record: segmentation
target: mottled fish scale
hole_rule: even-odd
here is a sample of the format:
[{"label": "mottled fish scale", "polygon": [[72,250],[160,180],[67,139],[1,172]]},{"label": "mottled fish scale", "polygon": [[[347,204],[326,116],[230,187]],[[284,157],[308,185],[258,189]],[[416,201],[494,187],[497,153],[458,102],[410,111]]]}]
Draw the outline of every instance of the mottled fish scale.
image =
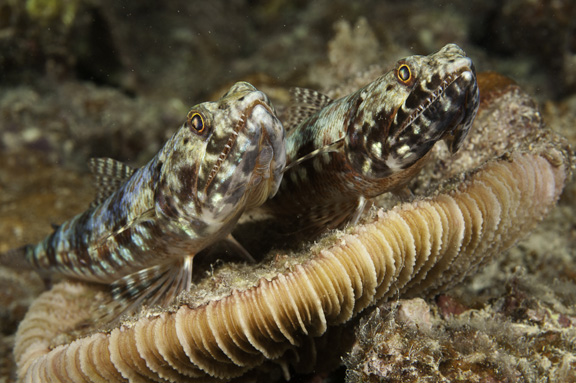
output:
[{"label": "mottled fish scale", "polygon": [[279,191],[276,196],[265,204],[265,209],[281,222],[288,233],[298,232],[310,237],[328,229],[341,227],[348,222],[357,220],[369,199],[389,191],[400,190],[420,171],[433,145],[440,140],[446,141],[451,152],[457,151],[466,135],[477,112],[479,97],[473,63],[457,45],[450,44],[430,56],[412,56],[398,61],[392,70],[352,94],[334,101],[315,91],[298,89],[292,91],[293,105],[289,110],[286,141],[287,153],[286,170]]},{"label": "mottled fish scale", "polygon": [[160,299],[165,303],[181,290],[190,286],[192,261],[194,255],[211,244],[227,236],[244,210],[260,205],[277,191],[285,163],[284,131],[266,95],[247,83],[236,83],[219,101],[198,104],[191,109],[184,124],[165,144],[158,154],[145,165],[136,170],[110,159],[93,159],[89,164],[100,187],[94,206],[61,225],[38,245],[27,245],[0,255],[0,264],[23,268],[35,268],[41,271],[54,272],[73,278],[112,285],[113,292],[119,299],[150,303]]}]

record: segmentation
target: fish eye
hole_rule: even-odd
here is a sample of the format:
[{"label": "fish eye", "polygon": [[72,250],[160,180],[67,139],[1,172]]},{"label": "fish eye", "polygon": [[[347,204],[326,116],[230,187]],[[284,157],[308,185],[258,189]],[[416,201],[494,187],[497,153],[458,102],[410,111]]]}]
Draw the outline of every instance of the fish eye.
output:
[{"label": "fish eye", "polygon": [[410,68],[407,64],[401,64],[397,70],[397,77],[400,81],[404,83],[408,83],[411,80],[412,76]]},{"label": "fish eye", "polygon": [[188,127],[196,133],[198,134],[202,134],[205,130],[205,124],[204,119],[200,113],[192,111],[188,113],[187,119],[187,123]]}]

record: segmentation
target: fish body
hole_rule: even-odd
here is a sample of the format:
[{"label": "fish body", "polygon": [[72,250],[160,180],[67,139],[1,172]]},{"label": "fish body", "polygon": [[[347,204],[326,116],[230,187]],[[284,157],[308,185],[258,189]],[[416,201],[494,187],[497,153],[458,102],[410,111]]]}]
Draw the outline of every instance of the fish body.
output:
[{"label": "fish body", "polygon": [[400,190],[421,170],[433,145],[440,140],[446,141],[451,152],[457,152],[469,130],[479,106],[479,95],[473,63],[457,45],[449,44],[434,54],[427,56],[411,56],[398,61],[392,69],[366,86],[347,96],[334,101],[315,91],[297,88],[292,91],[293,104],[289,110],[286,138],[287,158],[286,170],[278,193],[264,205],[265,209],[283,223],[289,232],[306,232],[311,236],[327,229],[341,227],[349,222],[355,222],[363,211],[368,200],[385,192]]},{"label": "fish body", "polygon": [[165,144],[158,154],[137,171],[111,159],[93,160],[90,165],[105,190],[93,207],[61,225],[40,243],[9,251],[0,256],[0,263],[57,273],[82,280],[113,285],[116,296],[123,297],[167,294],[165,301],[183,288],[189,287],[192,257],[201,250],[228,235],[244,210],[260,205],[278,190],[285,161],[284,131],[266,95],[246,82],[236,83],[219,101],[201,103],[191,109],[184,124]]}]

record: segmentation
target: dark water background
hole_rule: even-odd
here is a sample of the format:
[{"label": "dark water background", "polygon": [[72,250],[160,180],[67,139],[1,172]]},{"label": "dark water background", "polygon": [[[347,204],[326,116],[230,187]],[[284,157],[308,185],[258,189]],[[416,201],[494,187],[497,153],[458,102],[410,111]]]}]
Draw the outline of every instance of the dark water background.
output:
[{"label": "dark water background", "polygon": [[[84,209],[94,196],[85,164],[88,157],[108,156],[141,166],[180,125],[191,105],[217,98],[235,81],[246,80],[268,93],[281,110],[291,85],[326,90],[375,65],[383,68],[402,57],[415,54],[429,55],[451,41],[461,46],[475,62],[477,71],[496,71],[512,78],[538,102],[547,124],[576,142],[576,6],[575,0],[376,1],[331,1],[271,0],[193,1],[37,0],[18,1],[0,0],[0,251],[41,238],[50,231],[50,223],[59,223]],[[576,284],[576,232],[575,213],[576,188],[572,181],[557,209],[535,234],[487,272],[495,273],[517,263],[548,281],[559,279]],[[43,287],[35,278],[16,281],[0,274],[0,382],[12,381],[14,365],[10,355],[14,332],[30,301]],[[470,284],[490,286],[497,277],[486,274]]]}]

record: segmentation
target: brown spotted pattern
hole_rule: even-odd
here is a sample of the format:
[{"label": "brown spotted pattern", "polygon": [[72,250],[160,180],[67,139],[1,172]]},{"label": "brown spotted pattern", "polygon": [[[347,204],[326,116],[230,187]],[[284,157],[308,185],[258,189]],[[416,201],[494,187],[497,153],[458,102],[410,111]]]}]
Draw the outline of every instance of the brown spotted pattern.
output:
[{"label": "brown spotted pattern", "polygon": [[37,245],[28,245],[0,255],[0,264],[21,268],[32,268],[82,280],[112,285],[112,290],[118,300],[128,300],[131,305],[152,297],[168,303],[178,291],[173,286],[181,286],[182,278],[187,281],[182,287],[190,288],[191,258],[203,249],[228,235],[244,210],[260,205],[277,191],[285,162],[284,130],[273,109],[267,96],[246,82],[238,82],[218,101],[198,104],[191,109],[184,124],[165,144],[158,154],[137,171],[109,159],[94,160],[91,164],[106,192],[99,194],[96,205],[59,226],[54,232]]},{"label": "brown spotted pattern", "polygon": [[430,56],[412,56],[398,61],[391,70],[356,92],[335,101],[313,91],[302,89],[293,90],[295,104],[289,112],[286,141],[287,151],[287,170],[277,194],[263,206],[283,224],[285,232],[298,232],[310,237],[328,229],[339,227],[350,221],[356,222],[368,200],[383,193],[401,189],[421,170],[431,149],[436,142],[445,140],[452,154],[459,149],[470,128],[478,109],[479,99],[474,67],[470,58],[456,45],[450,44]]},{"label": "brown spotted pattern", "polygon": [[[514,86],[508,86],[486,97],[470,137],[457,154],[459,161],[439,159],[433,163],[450,179],[439,186],[428,183],[429,197],[416,199],[387,210],[382,207],[362,218],[366,221],[343,232],[337,231],[301,253],[273,252],[266,262],[253,266],[225,265],[195,286],[194,290],[171,308],[145,310],[138,316],[108,327],[99,320],[100,311],[110,306],[110,296],[91,285],[79,283],[62,283],[38,298],[19,327],[15,351],[20,382],[50,381],[101,382],[223,382],[252,373],[260,366],[271,361],[285,365],[295,354],[307,359],[306,346],[310,339],[325,334],[329,327],[346,322],[377,302],[398,297],[432,295],[455,284],[525,236],[556,203],[572,166],[573,155],[565,140],[544,127],[532,100]],[[421,178],[432,177],[436,172],[422,173]]]}]

